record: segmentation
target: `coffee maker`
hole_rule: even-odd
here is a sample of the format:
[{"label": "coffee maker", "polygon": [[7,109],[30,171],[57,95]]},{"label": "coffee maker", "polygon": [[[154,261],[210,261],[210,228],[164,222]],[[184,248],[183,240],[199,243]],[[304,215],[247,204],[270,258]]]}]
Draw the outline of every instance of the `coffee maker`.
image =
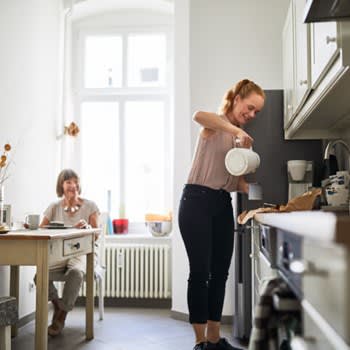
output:
[{"label": "coffee maker", "polygon": [[313,186],[314,172],[314,161],[298,160],[291,160],[287,162],[288,176],[288,200],[301,195],[309,190]]}]

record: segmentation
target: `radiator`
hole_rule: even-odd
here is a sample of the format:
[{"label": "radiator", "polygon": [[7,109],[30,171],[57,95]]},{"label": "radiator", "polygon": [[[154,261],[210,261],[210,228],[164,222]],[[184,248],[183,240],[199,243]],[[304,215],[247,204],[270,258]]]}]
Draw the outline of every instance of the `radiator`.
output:
[{"label": "radiator", "polygon": [[166,245],[134,244],[117,244],[115,245],[107,245],[105,253],[106,270],[105,289],[105,297],[130,298],[171,298],[170,285],[170,247]]}]

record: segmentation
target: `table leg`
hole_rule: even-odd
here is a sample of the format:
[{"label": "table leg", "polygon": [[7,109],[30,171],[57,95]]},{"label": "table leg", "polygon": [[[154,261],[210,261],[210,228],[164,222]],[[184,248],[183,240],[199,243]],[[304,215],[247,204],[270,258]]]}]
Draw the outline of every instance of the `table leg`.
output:
[{"label": "table leg", "polygon": [[[10,271],[10,296],[12,296],[16,298],[17,304],[17,308],[18,310],[19,300],[19,285],[20,267],[18,266],[11,266]],[[18,329],[17,324],[16,324],[11,327],[11,335],[12,337],[16,337],[18,333]]]},{"label": "table leg", "polygon": [[47,350],[47,343],[48,311],[48,245],[48,241],[38,241],[37,253],[37,266],[36,289],[36,313],[35,336],[35,350]]},{"label": "table leg", "polygon": [[87,254],[87,260],[86,283],[86,340],[90,340],[94,338],[93,326],[93,322],[94,300],[94,293],[93,289],[94,277],[94,254],[93,252],[89,254]]}]

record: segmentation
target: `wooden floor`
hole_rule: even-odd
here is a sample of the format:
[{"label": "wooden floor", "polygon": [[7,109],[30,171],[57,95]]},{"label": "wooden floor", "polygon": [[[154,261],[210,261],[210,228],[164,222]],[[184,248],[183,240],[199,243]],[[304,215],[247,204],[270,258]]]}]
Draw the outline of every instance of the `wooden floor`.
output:
[{"label": "wooden floor", "polygon": [[[105,319],[99,322],[97,312],[95,315],[95,337],[92,341],[86,342],[84,333],[85,327],[85,314],[84,309],[80,307],[76,307],[72,312],[68,314],[65,327],[62,334],[54,338],[49,337],[48,350],[64,349],[69,350],[73,349],[90,350],[192,350],[194,343],[192,328],[187,322],[175,320],[170,317],[170,310],[162,309],[120,308],[106,308],[105,313]],[[19,329],[19,336],[12,340],[12,350],[34,350],[34,321]],[[232,341],[231,330],[232,325],[224,325],[222,328],[222,335],[238,346],[238,342]]]}]

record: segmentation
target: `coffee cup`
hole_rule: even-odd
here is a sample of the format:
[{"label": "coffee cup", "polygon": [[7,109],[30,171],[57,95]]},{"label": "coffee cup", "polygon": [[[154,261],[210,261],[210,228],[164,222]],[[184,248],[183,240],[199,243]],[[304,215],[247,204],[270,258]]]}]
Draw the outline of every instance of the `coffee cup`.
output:
[{"label": "coffee cup", "polygon": [[243,148],[233,148],[226,153],[225,160],[225,166],[229,173],[235,176],[239,176],[255,172],[255,170],[259,167],[260,163],[260,158],[258,154],[251,149]]},{"label": "coffee cup", "polygon": [[29,229],[33,230],[38,229],[39,226],[40,216],[39,214],[29,214],[25,216],[25,224],[27,225]]}]

